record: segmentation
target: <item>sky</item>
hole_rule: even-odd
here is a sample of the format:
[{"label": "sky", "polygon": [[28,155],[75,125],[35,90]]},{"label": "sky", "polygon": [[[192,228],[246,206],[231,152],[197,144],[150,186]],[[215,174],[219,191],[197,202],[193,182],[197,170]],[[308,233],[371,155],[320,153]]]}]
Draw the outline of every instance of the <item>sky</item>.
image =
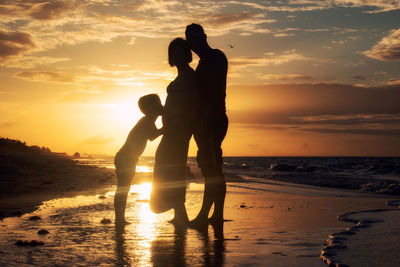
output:
[{"label": "sky", "polygon": [[[53,151],[72,153],[98,153],[112,155],[122,146],[130,130],[142,115],[137,106],[137,100],[142,95],[156,93],[165,101],[167,85],[177,76],[176,70],[168,65],[167,50],[169,42],[177,37],[184,37],[185,25],[197,22],[204,27],[210,45],[223,51],[228,58],[229,66],[227,84],[227,112],[230,122],[223,148],[224,156],[400,156],[400,1],[372,0],[343,0],[219,1],[97,0],[15,1],[1,0],[0,5],[0,136],[26,141],[29,145],[49,146]],[[153,156],[160,138],[148,144],[145,155]],[[192,139],[189,154],[195,156],[196,146]],[[193,68],[197,65],[198,57],[194,55]]]}]

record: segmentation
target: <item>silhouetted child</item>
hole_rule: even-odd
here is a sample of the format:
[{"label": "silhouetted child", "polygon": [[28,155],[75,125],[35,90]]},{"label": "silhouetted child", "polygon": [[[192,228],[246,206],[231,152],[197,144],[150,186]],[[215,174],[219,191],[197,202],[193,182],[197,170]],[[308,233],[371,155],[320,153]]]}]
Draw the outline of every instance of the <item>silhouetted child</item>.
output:
[{"label": "silhouetted child", "polygon": [[115,156],[114,162],[116,169],[117,182],[118,182],[117,188],[114,199],[115,215],[115,224],[126,224],[125,217],[125,211],[127,198],[131,183],[132,178],[135,174],[137,161],[139,157],[143,152],[146,146],[148,140],[152,141],[162,134],[162,129],[156,129],[155,122],[158,116],[161,115],[163,108],[159,96],[155,94],[150,94],[144,96],[139,99],[138,104],[140,109],[145,116],[141,118],[130,132],[125,143]]}]

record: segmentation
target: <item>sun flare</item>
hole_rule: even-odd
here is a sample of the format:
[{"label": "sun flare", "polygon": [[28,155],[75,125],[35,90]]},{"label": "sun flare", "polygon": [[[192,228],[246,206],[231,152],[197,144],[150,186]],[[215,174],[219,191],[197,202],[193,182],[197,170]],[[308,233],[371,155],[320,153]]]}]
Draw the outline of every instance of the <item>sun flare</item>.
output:
[{"label": "sun flare", "polygon": [[133,185],[131,186],[130,193],[137,194],[140,200],[149,200],[150,198],[151,193],[152,189],[152,183],[141,183],[143,184]]},{"label": "sun flare", "polygon": [[126,122],[137,122],[143,115],[140,111],[136,104],[131,101],[127,101],[123,102],[116,103],[110,104],[106,104],[109,109],[109,117],[121,123],[126,124],[128,123]]},{"label": "sun flare", "polygon": [[145,166],[136,166],[136,173],[149,173],[153,172],[153,169],[151,167]]}]

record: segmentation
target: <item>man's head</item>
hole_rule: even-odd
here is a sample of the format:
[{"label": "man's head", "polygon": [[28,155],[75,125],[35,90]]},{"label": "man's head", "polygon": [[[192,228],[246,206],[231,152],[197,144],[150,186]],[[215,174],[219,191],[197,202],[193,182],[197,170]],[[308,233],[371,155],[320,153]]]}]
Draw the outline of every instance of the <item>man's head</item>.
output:
[{"label": "man's head", "polygon": [[187,25],[185,33],[186,37],[187,42],[188,41],[189,45],[193,52],[197,54],[201,53],[203,51],[208,48],[207,40],[207,36],[204,32],[204,30],[201,25],[193,23],[189,25]]},{"label": "man's head", "polygon": [[147,116],[150,115],[155,115],[157,116],[161,114],[163,109],[160,98],[157,94],[150,94],[141,97],[138,102],[138,105],[142,113]]}]

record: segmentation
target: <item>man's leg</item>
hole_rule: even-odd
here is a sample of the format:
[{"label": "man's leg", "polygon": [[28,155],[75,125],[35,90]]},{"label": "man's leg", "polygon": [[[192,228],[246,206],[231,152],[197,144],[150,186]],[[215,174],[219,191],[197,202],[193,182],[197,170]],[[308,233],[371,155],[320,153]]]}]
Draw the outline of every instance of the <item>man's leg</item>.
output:
[{"label": "man's leg", "polygon": [[202,204],[201,209],[199,213],[194,220],[190,221],[189,226],[197,228],[207,227],[208,223],[208,215],[214,201],[213,199],[214,191],[213,193],[214,188],[212,184],[212,179],[210,173],[211,167],[210,169],[211,157],[212,156],[210,143],[211,144],[210,140],[211,138],[210,131],[206,130],[208,131],[195,132],[194,137],[198,148],[197,155],[197,163],[205,180],[205,184]]},{"label": "man's leg", "polygon": [[223,211],[226,192],[226,183],[222,168],[222,154],[221,145],[227,131],[228,120],[226,116],[222,118],[214,121],[211,121],[209,131],[205,133],[194,135],[198,147],[197,160],[199,166],[205,179],[205,187],[202,206],[200,211],[196,218],[191,223],[193,226],[206,224],[209,212],[213,204],[215,204],[213,216],[211,218],[215,221],[223,221]]},{"label": "man's leg", "polygon": [[208,225],[208,215],[214,201],[212,196],[214,195],[213,190],[214,188],[212,184],[212,180],[207,173],[207,168],[204,163],[205,162],[201,162],[202,157],[201,154],[202,150],[199,149],[197,156],[198,165],[200,168],[205,180],[205,184],[203,196],[203,200],[200,212],[199,213],[194,220],[192,220],[189,224],[190,226],[197,227],[203,227]]},{"label": "man's leg", "polygon": [[223,222],[224,218],[223,214],[225,198],[226,194],[226,180],[222,168],[223,162],[221,145],[225,137],[227,132],[228,122],[226,115],[221,118],[215,121],[213,121],[212,128],[214,130],[213,135],[213,147],[212,152],[214,156],[213,163],[212,178],[214,181],[213,199],[214,201],[214,210],[213,214],[210,219],[210,222],[214,223]]}]

